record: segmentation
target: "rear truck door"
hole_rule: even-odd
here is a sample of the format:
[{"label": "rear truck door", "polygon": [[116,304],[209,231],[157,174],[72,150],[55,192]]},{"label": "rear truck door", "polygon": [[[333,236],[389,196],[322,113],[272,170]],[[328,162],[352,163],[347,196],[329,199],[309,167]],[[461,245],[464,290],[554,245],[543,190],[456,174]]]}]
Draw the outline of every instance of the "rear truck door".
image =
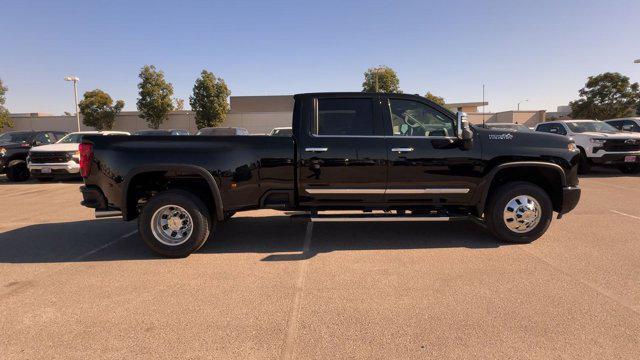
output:
[{"label": "rear truck door", "polygon": [[389,165],[386,199],[389,205],[466,205],[471,201],[481,178],[481,145],[475,141],[470,149],[463,149],[460,142],[455,135],[455,116],[433,106],[427,102],[423,102],[417,97],[389,97],[383,100],[382,112],[387,128],[387,146]]},{"label": "rear truck door", "polygon": [[317,97],[307,97],[303,103],[302,117],[298,131],[298,167],[299,205],[312,207],[333,206],[364,206],[383,202],[387,176],[387,154],[385,143],[383,124],[380,112],[380,98],[356,94],[347,96],[330,95]]}]

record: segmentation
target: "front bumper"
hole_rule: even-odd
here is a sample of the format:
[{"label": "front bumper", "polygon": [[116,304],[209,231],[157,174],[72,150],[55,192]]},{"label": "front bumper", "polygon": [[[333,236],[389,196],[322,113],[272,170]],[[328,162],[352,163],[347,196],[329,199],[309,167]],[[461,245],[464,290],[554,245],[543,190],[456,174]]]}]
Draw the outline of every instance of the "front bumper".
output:
[{"label": "front bumper", "polygon": [[[626,152],[622,153],[606,153],[599,157],[588,157],[594,164],[607,165],[618,165],[622,164],[627,163],[627,164],[640,163],[640,152]],[[635,162],[625,162],[625,158],[629,156],[635,156]]]},{"label": "front bumper", "polygon": [[562,205],[559,213],[562,214],[568,213],[576,207],[579,201],[581,194],[581,189],[577,186],[569,186],[567,187],[563,187],[562,191],[563,195]]},{"label": "front bumper", "polygon": [[79,176],[80,172],[80,168],[79,164],[73,161],[70,161],[65,163],[33,163],[29,162],[28,167],[32,175],[36,176],[50,176],[63,175]]}]

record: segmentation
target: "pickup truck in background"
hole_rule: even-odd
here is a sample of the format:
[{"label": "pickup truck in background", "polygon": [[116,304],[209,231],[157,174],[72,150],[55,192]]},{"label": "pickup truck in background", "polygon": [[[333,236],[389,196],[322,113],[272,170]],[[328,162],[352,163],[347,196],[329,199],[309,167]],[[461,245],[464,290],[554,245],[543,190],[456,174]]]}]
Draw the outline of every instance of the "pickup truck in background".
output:
[{"label": "pickup truck in background", "polygon": [[[167,257],[184,257],[197,250],[211,237],[217,222],[224,221],[238,211],[266,208],[309,212],[312,221],[439,221],[472,220],[484,226],[501,241],[529,243],[545,233],[555,212],[560,216],[570,211],[577,205],[580,195],[577,172],[580,153],[571,139],[550,134],[470,127],[464,113],[455,114],[421,96],[377,93],[316,93],[295,95],[291,137],[265,136],[169,136],[165,137],[85,136],[80,147],[80,163],[85,185],[81,187],[83,205],[96,209],[96,216],[120,216],[127,221],[137,219],[141,237],[152,250]],[[352,210],[352,214],[331,214],[330,210]]]},{"label": "pickup truck in background", "polygon": [[27,165],[27,159],[29,150],[35,147],[51,144],[56,142],[65,136],[68,133],[60,131],[15,131],[5,133],[0,135],[0,174],[5,173],[9,181],[17,182],[29,180],[30,176],[30,172]]},{"label": "pickup truck in background", "polygon": [[640,172],[640,134],[620,131],[604,121],[592,120],[579,120],[559,120],[541,123],[536,126],[536,131],[556,134],[566,136],[574,140],[580,152],[579,174],[587,174],[591,169],[592,165],[600,165],[617,167],[622,173],[633,174]]}]

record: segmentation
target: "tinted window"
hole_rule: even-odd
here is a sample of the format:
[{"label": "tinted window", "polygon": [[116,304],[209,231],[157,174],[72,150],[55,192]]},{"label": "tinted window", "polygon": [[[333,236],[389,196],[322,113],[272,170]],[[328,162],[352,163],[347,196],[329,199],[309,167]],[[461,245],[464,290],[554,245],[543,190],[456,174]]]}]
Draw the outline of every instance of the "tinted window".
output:
[{"label": "tinted window", "polygon": [[637,123],[633,121],[629,120],[626,120],[621,124],[620,129],[623,129],[627,131],[640,132],[640,125]]},{"label": "tinted window", "polygon": [[620,130],[622,130],[623,122],[621,121],[607,121],[608,124]]},{"label": "tinted window", "polygon": [[390,99],[389,102],[392,126],[394,136],[454,136],[453,125],[453,120],[436,110],[420,102],[408,100]]},{"label": "tinted window", "polygon": [[37,145],[38,144],[39,145],[50,144],[54,142],[49,133],[38,133],[35,137],[34,139]]},{"label": "tinted window", "polygon": [[34,133],[32,132],[10,132],[0,135],[0,142],[14,142],[18,143],[23,142],[30,142],[34,135]]},{"label": "tinted window", "polygon": [[314,130],[314,133],[318,135],[374,135],[373,103],[372,99],[318,99],[318,112]]},{"label": "tinted window", "polygon": [[549,131],[551,124],[542,124],[537,126],[536,131],[541,132],[549,132]]},{"label": "tinted window", "polygon": [[604,122],[600,121],[586,121],[582,122],[566,122],[566,125],[575,133],[592,132],[596,132],[613,133],[617,132],[617,129],[610,125]]}]

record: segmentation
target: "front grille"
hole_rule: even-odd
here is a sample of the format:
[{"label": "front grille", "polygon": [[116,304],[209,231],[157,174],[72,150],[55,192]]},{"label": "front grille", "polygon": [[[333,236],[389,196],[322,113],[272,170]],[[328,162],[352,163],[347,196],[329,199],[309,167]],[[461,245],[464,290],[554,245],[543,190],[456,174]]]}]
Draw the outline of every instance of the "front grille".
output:
[{"label": "front grille", "polygon": [[66,152],[30,152],[30,159],[31,163],[64,163],[69,162],[70,158]]},{"label": "front grille", "polygon": [[[617,152],[636,151],[640,151],[640,139],[637,140],[633,139],[611,139],[605,141],[603,147],[604,151]],[[627,142],[631,140],[633,142]]]}]

